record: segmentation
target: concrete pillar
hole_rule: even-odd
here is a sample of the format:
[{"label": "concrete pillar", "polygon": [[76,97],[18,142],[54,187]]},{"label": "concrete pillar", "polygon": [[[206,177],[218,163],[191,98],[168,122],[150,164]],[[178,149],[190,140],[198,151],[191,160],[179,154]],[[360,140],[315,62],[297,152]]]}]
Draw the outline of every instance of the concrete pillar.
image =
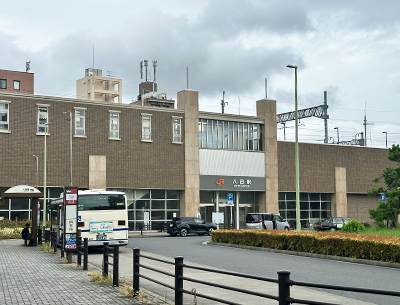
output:
[{"label": "concrete pillar", "polygon": [[106,156],[93,155],[89,155],[89,189],[106,189]]},{"label": "concrete pillar", "polygon": [[346,168],[342,167],[335,167],[335,206],[335,210],[332,210],[333,214],[332,216],[336,216],[347,217],[347,191],[346,172]]},{"label": "concrete pillar", "polygon": [[264,99],[257,101],[257,116],[265,119],[264,127],[262,136],[263,146],[265,153],[265,164],[266,186],[266,190],[265,195],[260,194],[260,201],[259,206],[260,212],[264,212],[279,213],[278,198],[278,168],[277,145],[277,133],[276,110],[276,100]]},{"label": "concrete pillar", "polygon": [[200,207],[200,188],[199,155],[199,129],[198,124],[199,120],[198,101],[198,92],[191,90],[184,90],[177,93],[177,109],[181,109],[185,111],[184,120],[184,132],[185,162],[185,191],[181,193],[181,216],[196,217]]}]

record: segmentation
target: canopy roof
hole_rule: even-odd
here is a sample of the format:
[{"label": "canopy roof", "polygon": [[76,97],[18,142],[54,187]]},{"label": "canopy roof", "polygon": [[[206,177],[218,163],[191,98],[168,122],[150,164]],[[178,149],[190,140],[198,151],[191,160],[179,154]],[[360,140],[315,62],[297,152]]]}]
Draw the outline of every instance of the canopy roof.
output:
[{"label": "canopy roof", "polygon": [[43,197],[43,193],[38,190],[38,189],[31,186],[25,185],[18,185],[9,189],[3,193],[1,194],[1,198],[39,198]]}]

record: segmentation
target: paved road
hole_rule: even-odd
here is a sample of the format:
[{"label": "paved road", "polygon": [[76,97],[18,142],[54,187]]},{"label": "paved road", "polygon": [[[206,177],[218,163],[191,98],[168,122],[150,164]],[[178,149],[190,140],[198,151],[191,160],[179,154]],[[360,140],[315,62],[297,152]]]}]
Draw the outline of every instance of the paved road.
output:
[{"label": "paved road", "polygon": [[[177,237],[168,237],[137,239],[139,238],[130,239],[128,248],[136,247],[144,251],[167,257],[183,256],[188,261],[213,267],[245,273],[277,278],[277,270],[291,270],[291,277],[296,280],[336,285],[345,285],[357,287],[392,290],[399,290],[400,269],[358,264],[322,259],[251,250],[203,244],[210,241],[210,237],[189,236],[185,238]],[[377,304],[400,304],[400,298],[388,297],[341,292],[335,292],[335,294]]]},{"label": "paved road", "polygon": [[[327,284],[332,284],[393,290],[398,290],[398,278],[400,274],[400,270],[388,268],[348,263],[328,260],[243,249],[224,247],[205,244],[211,239],[207,237],[189,236],[185,238],[175,237],[132,238],[129,242],[128,248],[121,248],[121,266],[120,271],[122,276],[132,277],[132,248],[136,247],[141,249],[141,253],[172,261],[175,256],[183,256],[187,264],[196,264],[215,268],[268,277],[277,278],[277,270],[291,270],[293,279],[310,282],[319,282]],[[347,293],[336,292],[333,294],[318,290],[302,288],[292,288],[292,296],[312,299],[340,304],[400,304],[399,299],[387,297],[363,296]],[[184,275],[204,280],[210,280],[224,284],[232,285],[237,284],[239,287],[277,295],[277,289],[275,284],[264,283],[239,280],[231,277],[214,275],[204,272],[193,272],[188,269]],[[173,291],[145,280],[141,280],[141,286],[162,296],[167,299],[173,299]],[[158,263],[142,259],[141,263],[162,269],[167,272],[173,273],[173,266]],[[203,287],[187,283],[185,289],[196,287],[198,292],[202,291],[207,294],[211,293],[216,296],[222,292],[215,289]],[[142,269],[149,276],[173,285],[173,279]],[[258,303],[260,299],[250,301],[249,297],[242,299],[238,296],[233,300],[242,304],[253,304]],[[101,254],[91,254],[90,263],[101,264]],[[188,304],[193,304],[193,297],[186,296],[184,301]],[[200,299],[198,304],[217,304]],[[277,304],[277,301],[268,301],[263,301],[263,304]],[[222,298],[232,297],[233,293],[226,293]]]}]

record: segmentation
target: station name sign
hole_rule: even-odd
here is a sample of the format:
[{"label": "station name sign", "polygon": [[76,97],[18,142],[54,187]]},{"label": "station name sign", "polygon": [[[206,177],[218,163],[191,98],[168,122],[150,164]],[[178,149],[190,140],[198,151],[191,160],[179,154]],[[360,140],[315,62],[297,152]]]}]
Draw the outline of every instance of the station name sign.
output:
[{"label": "station name sign", "polygon": [[252,177],[230,176],[203,175],[200,175],[200,190],[221,190],[244,191],[265,191],[265,177]]}]

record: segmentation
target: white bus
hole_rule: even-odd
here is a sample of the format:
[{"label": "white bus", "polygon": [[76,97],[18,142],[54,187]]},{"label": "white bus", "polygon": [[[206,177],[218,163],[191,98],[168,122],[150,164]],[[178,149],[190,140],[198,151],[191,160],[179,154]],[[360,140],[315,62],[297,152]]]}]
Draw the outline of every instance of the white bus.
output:
[{"label": "white bus", "polygon": [[[88,246],[101,246],[105,242],[109,242],[110,245],[118,244],[119,245],[127,245],[128,241],[128,222],[126,194],[122,192],[99,190],[78,190],[78,230],[80,230],[82,239],[88,238]],[[52,201],[51,205],[52,209],[52,224],[55,230],[58,232],[59,240],[62,240],[63,226],[62,228],[63,211],[62,207],[63,199],[63,193],[60,198]]]}]

